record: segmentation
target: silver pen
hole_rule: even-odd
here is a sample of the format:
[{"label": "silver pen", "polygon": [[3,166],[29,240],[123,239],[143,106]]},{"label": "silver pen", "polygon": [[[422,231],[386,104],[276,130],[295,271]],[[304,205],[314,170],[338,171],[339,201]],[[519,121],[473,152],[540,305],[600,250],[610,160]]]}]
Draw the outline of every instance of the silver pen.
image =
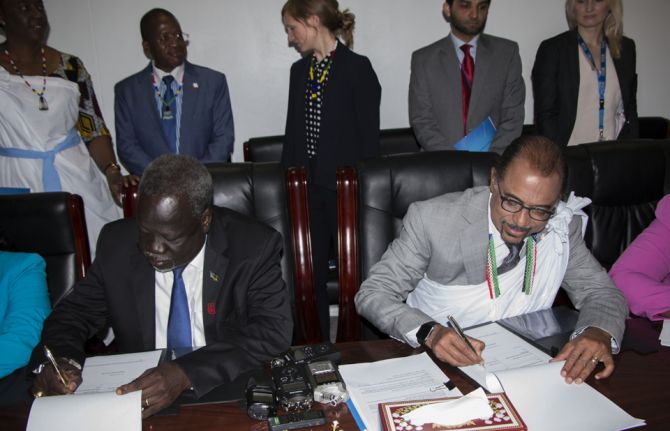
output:
[{"label": "silver pen", "polygon": [[[447,319],[448,319],[449,324],[455,331],[459,336],[459,337],[463,339],[469,348],[478,356],[480,356],[479,355],[465,334],[460,326],[452,315],[448,315]],[[482,365],[483,363],[483,358],[482,360]]]},{"label": "silver pen", "polygon": [[55,369],[60,380],[63,385],[63,386],[67,386],[67,384],[61,371],[52,353],[49,348],[45,345],[43,346],[44,348],[45,354],[47,358],[51,363]]}]

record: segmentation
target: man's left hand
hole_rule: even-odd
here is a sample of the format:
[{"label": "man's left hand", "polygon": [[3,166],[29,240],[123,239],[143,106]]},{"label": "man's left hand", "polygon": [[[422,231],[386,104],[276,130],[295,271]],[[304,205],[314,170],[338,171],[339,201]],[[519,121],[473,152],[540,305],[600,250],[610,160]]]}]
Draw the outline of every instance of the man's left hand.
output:
[{"label": "man's left hand", "polygon": [[561,372],[567,383],[574,383],[581,384],[593,372],[600,361],[604,364],[605,369],[595,375],[595,379],[602,379],[610,376],[615,368],[611,351],[611,336],[606,332],[598,328],[590,327],[585,330],[577,337],[566,344],[552,362],[566,360]]},{"label": "man's left hand", "polygon": [[191,382],[179,366],[173,362],[165,362],[156,367],[146,371],[136,379],[129,383],[120,387],[115,391],[119,396],[133,391],[142,390],[142,418],[147,418],[172,404],[177,397],[186,389],[191,387]]}]

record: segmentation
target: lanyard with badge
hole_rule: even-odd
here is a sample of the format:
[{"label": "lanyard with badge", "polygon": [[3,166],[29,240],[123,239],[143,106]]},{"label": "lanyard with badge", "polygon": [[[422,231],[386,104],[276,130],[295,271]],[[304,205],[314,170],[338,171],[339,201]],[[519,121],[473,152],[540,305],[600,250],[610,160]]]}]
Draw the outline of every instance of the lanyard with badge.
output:
[{"label": "lanyard with badge", "polygon": [[593,56],[590,50],[581,35],[577,34],[578,43],[587,58],[591,64],[592,68],[597,71],[599,91],[599,140],[604,140],[604,114],[605,98],[606,76],[606,51],[607,43],[604,35],[601,39],[600,58],[600,69],[597,70]]}]

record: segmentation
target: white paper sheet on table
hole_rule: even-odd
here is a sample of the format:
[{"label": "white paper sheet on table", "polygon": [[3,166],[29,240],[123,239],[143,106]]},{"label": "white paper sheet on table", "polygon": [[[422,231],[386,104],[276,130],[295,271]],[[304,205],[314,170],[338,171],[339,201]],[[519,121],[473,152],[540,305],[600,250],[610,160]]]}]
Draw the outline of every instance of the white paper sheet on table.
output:
[{"label": "white paper sheet on table", "polygon": [[76,389],[76,394],[96,393],[113,391],[120,386],[130,382],[141,375],[144,371],[152,367],[156,367],[160,359],[161,354],[160,350],[146,352],[123,354],[117,355],[99,356],[87,358],[82,374],[82,384]]},{"label": "white paper sheet on table", "polygon": [[429,399],[452,396],[462,396],[461,392],[456,388],[450,391],[444,384],[450,380],[425,352],[423,354],[368,363],[340,365],[339,370],[342,377],[346,384],[350,397],[369,431],[376,431],[380,429],[380,424],[378,404],[384,402]]},{"label": "white paper sheet on table", "polygon": [[147,369],[157,366],[161,355],[161,350],[146,352],[93,357],[87,359],[82,374],[82,383],[73,395],[51,396],[36,399],[31,408],[27,431],[39,431],[47,429],[51,431],[87,431],[91,430],[108,431],[122,430],[141,431],[141,390],[120,396],[114,394],[116,388],[135,379]]},{"label": "white paper sheet on table", "polygon": [[489,374],[504,370],[548,363],[551,357],[500,325],[494,322],[489,324],[465,330],[467,335],[485,342],[485,348],[482,354],[484,361],[484,366],[478,365],[460,367],[461,370],[483,387],[493,393],[502,391],[495,379],[491,379]]},{"label": "white paper sheet on table", "polygon": [[551,357],[495,322],[465,331],[467,335],[484,341],[486,345],[482,355],[485,362],[483,367],[479,365],[459,368],[491,392],[505,392],[528,427],[529,431],[578,430],[621,430],[644,425],[644,421],[631,416],[588,384],[566,384],[560,372],[564,362],[548,363]]},{"label": "white paper sheet on table", "polygon": [[71,395],[51,396],[39,398],[34,401],[31,409],[26,431],[88,431],[92,430],[101,431],[141,431],[141,390],[124,395],[117,395],[113,392],[95,393],[80,395]]}]

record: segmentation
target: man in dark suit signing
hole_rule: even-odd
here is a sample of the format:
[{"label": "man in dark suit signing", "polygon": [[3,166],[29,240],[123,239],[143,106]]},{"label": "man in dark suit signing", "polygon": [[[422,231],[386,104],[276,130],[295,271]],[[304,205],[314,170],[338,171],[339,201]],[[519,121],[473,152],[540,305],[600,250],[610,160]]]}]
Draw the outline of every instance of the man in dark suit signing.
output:
[{"label": "man in dark suit signing", "polygon": [[[100,235],[97,255],[87,275],[55,309],[44,325],[41,343],[49,347],[66,373],[68,385],[63,387],[51,366],[43,367],[34,384],[33,393],[37,396],[73,392],[81,382],[80,366],[85,358],[84,343],[110,319],[119,351],[125,353],[167,348],[170,359],[116,390],[119,394],[142,389],[143,417],[147,417],[170,405],[182,392],[192,390],[198,398],[215,387],[229,382],[289,347],[293,327],[289,294],[282,279],[280,260],[282,240],[279,233],[256,221],[233,211],[212,206],[213,187],[211,175],[202,164],[187,156],[163,155],[147,166],[140,184],[137,219],[125,219],[105,225]],[[39,345],[33,357],[40,355]]]},{"label": "man in dark suit signing", "polygon": [[204,163],[228,161],[233,150],[234,138],[233,116],[225,74],[186,61],[188,39],[173,14],[164,9],[152,9],[143,16],[140,23],[143,50],[153,61],[141,71],[117,83],[115,87],[115,122],[117,150],[121,161],[131,174],[140,175],[150,161],[163,154],[182,154],[189,155]]},{"label": "man in dark suit signing", "polygon": [[516,42],[483,33],[491,0],[446,0],[443,6],[443,14],[450,24],[451,31],[450,35],[414,52],[412,56],[409,92],[409,120],[419,143],[424,150],[443,150],[454,149],[454,145],[489,117],[497,129],[489,150],[500,153],[517,137],[521,134],[524,118],[525,85],[523,80],[518,46]]}]

